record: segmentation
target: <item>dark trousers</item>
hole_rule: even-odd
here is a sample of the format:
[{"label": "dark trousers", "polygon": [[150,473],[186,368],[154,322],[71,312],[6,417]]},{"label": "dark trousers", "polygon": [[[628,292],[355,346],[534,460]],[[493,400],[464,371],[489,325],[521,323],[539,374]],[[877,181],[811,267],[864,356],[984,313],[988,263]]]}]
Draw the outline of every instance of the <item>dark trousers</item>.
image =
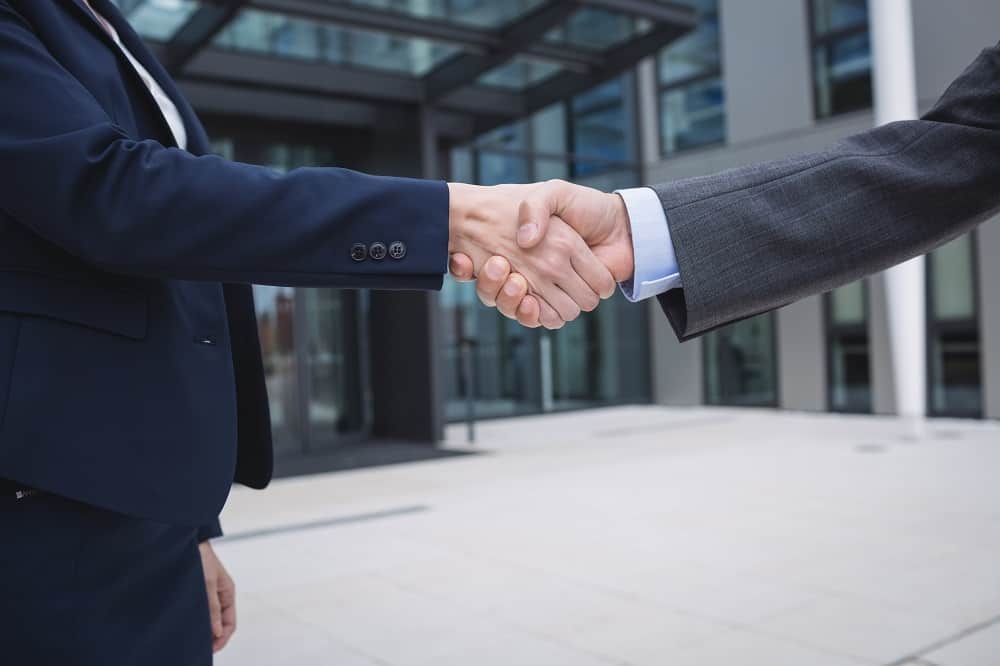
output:
[{"label": "dark trousers", "polygon": [[50,495],[40,494],[17,498],[12,491],[0,494],[0,663],[39,666],[209,666],[212,662],[210,625],[203,574],[194,528],[180,528],[127,517]]}]

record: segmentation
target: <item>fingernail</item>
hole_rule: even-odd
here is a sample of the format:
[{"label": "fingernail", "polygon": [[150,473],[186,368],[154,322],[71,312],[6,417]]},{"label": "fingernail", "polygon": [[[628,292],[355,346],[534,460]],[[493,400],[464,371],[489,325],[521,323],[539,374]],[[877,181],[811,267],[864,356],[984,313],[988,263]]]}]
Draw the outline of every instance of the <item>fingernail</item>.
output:
[{"label": "fingernail", "polygon": [[534,237],[537,231],[537,225],[533,223],[521,226],[518,231],[517,236],[518,243],[521,244],[530,242]]},{"label": "fingernail", "polygon": [[520,293],[521,289],[519,285],[513,281],[508,281],[504,288],[504,293],[511,297],[516,296]]},{"label": "fingernail", "polygon": [[504,274],[503,267],[499,259],[491,259],[486,266],[486,272],[487,276],[494,280],[502,278]]}]

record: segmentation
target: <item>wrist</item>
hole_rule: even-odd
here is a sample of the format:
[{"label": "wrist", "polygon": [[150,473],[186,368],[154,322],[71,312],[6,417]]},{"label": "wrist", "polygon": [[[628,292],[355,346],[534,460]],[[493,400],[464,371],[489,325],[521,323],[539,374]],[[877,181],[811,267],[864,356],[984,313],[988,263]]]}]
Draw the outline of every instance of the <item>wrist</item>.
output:
[{"label": "wrist", "polygon": [[623,197],[619,194],[615,193],[611,195],[613,202],[613,222],[612,242],[618,249],[618,253],[623,259],[623,265],[622,274],[614,276],[621,283],[632,279],[635,271],[634,243],[628,210]]}]

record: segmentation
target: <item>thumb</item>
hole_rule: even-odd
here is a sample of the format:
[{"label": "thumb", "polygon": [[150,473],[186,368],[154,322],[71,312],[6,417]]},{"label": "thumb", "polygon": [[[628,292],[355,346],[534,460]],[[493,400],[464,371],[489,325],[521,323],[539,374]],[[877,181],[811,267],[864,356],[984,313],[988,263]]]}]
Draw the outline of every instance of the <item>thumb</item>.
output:
[{"label": "thumb", "polygon": [[517,241],[519,246],[524,249],[529,249],[536,246],[546,235],[551,217],[560,216],[566,204],[565,197],[567,184],[560,181],[551,181],[540,186],[532,192],[521,202],[519,210],[519,229],[517,235]]}]

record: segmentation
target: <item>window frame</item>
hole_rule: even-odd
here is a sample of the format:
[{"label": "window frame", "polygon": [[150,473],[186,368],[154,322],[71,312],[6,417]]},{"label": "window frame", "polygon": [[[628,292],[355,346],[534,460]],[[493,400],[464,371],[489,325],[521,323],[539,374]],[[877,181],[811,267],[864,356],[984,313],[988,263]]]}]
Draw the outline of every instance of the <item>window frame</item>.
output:
[{"label": "window frame", "polygon": [[[868,17],[866,21],[857,25],[839,29],[822,35],[817,34],[816,27],[815,0],[805,0],[806,8],[807,31],[809,35],[809,46],[808,59],[810,64],[811,96],[813,108],[813,118],[815,122],[821,122],[837,118],[846,114],[859,112],[866,109],[858,109],[826,115],[820,115],[819,92],[816,62],[815,58],[817,50],[821,48],[828,49],[835,43],[867,33],[871,44],[871,30],[870,7],[868,9]],[[874,103],[874,88],[872,103],[866,108],[870,110]],[[870,75],[873,80],[874,72],[870,69]]]},{"label": "window frame", "polygon": [[[983,419],[985,412],[985,404],[983,354],[982,343],[983,337],[980,293],[981,291],[979,266],[978,233],[974,230],[968,233],[970,244],[970,270],[972,274],[972,294],[975,311],[972,317],[962,319],[938,320],[934,313],[934,265],[929,253],[925,259],[925,305],[926,309],[925,324],[926,342],[925,346],[926,378],[926,410],[928,416],[938,418]],[[936,409],[934,405],[934,347],[932,343],[939,333],[964,332],[975,331],[979,345],[979,373],[980,401],[976,409],[963,411],[959,410]]]},{"label": "window frame", "polygon": [[[824,330],[825,336],[826,380],[825,384],[827,400],[827,411],[831,413],[846,414],[874,414],[874,393],[873,389],[874,367],[871,345],[871,286],[867,278],[863,278],[861,281],[863,293],[863,307],[865,318],[863,323],[844,324],[836,322],[833,312],[833,292],[826,292],[823,296]],[[834,360],[835,362],[833,342],[837,334],[844,335],[864,335],[868,341],[869,386],[871,391],[871,399],[867,410],[841,409],[835,406],[833,398],[834,394],[833,376]]]},{"label": "window frame", "polygon": [[[715,79],[719,79],[724,89],[725,85],[725,78],[723,74],[723,44],[720,26],[718,49],[718,65],[712,69],[685,77],[669,83],[663,83],[660,79],[660,74],[662,67],[662,61],[669,46],[657,53],[655,60],[655,69],[657,97],[657,132],[659,139],[659,150],[660,158],[664,160],[681,156],[700,150],[728,145],[728,130],[722,140],[671,152],[666,149],[666,138],[663,126],[663,99],[667,93],[689,87]],[[721,27],[721,2],[717,2],[715,13]],[[726,106],[723,102],[724,118],[726,115]]]}]

